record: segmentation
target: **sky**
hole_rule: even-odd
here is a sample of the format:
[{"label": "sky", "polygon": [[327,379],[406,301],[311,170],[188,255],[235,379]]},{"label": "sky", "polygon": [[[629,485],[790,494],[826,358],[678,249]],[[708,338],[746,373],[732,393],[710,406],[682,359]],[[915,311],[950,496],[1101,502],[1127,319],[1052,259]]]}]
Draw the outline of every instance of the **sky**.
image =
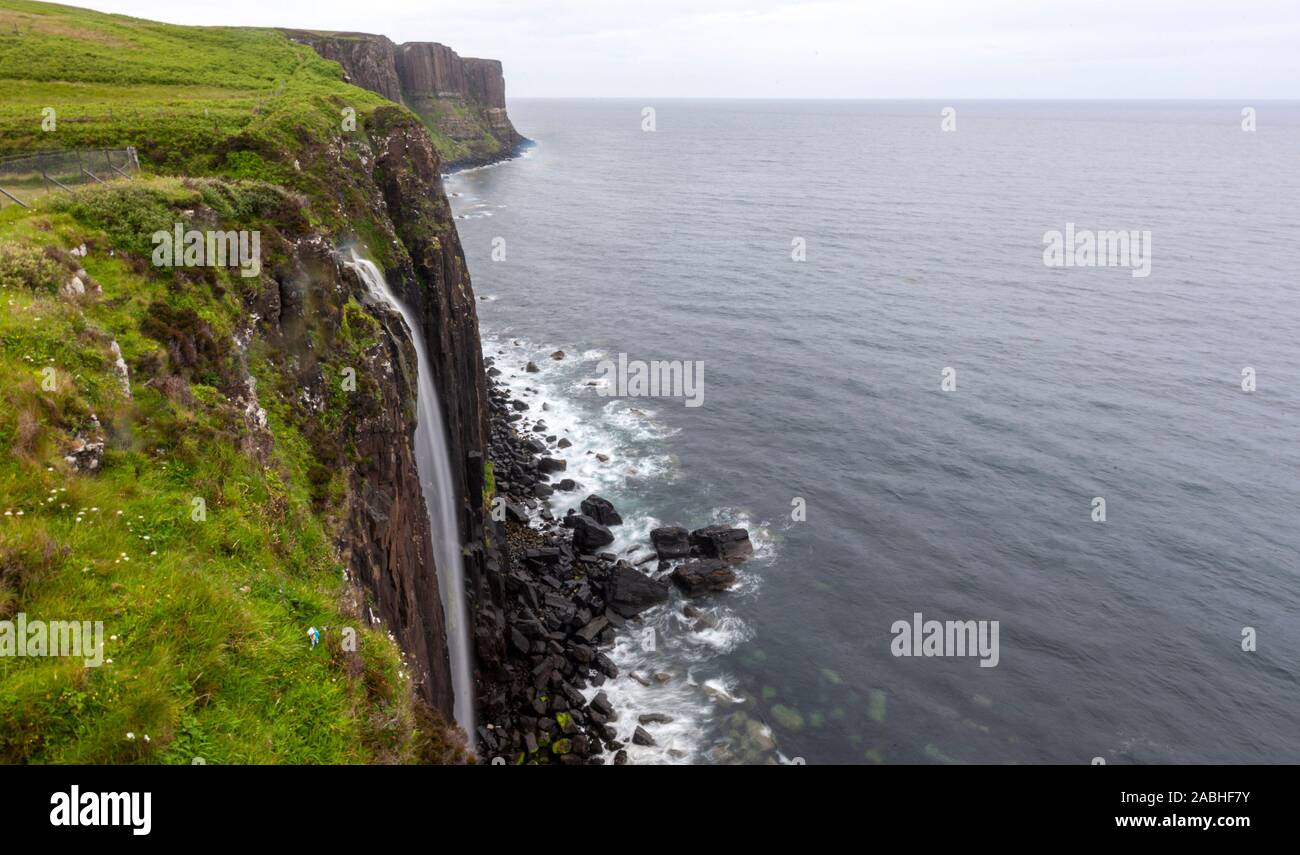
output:
[{"label": "sky", "polygon": [[449,0],[311,0],[227,0],[181,4],[172,0],[71,0],[71,5],[182,24],[290,27],[380,33],[396,41],[442,41],[463,56],[491,57],[503,61],[509,97],[934,98],[1137,98],[1292,99],[1300,97],[1300,0],[1090,0],[1074,3],[1034,0],[642,0]]}]

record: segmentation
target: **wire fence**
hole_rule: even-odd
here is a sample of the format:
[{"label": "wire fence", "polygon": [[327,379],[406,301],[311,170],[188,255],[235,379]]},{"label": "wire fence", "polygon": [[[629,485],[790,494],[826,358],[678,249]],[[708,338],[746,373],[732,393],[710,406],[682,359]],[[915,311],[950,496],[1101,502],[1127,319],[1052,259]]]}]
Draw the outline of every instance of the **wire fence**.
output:
[{"label": "wire fence", "polygon": [[16,205],[28,207],[41,197],[52,192],[71,192],[75,186],[94,182],[103,183],[115,178],[130,177],[139,172],[140,167],[134,146],[121,149],[89,149],[37,152],[0,159],[0,207]]}]

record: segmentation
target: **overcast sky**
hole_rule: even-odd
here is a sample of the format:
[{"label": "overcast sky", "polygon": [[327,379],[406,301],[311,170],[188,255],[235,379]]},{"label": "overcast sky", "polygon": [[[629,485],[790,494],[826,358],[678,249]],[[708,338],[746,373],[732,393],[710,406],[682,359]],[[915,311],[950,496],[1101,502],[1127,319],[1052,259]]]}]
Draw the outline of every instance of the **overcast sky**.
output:
[{"label": "overcast sky", "polygon": [[805,2],[773,0],[449,0],[310,0],[226,0],[186,4],[168,0],[64,0],[74,5],[183,24],[275,26],[382,33],[397,42],[423,40],[444,42],[462,55],[496,58],[504,62],[508,97],[583,97],[978,98],[1300,98],[1300,0],[1089,0],[1069,3],[1043,0],[840,0]]}]

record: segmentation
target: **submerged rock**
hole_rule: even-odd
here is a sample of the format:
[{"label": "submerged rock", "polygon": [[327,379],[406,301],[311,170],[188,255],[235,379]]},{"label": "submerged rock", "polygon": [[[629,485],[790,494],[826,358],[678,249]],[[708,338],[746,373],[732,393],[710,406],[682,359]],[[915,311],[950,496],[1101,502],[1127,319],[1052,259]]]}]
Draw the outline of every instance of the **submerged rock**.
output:
[{"label": "submerged rock", "polygon": [[657,724],[664,724],[673,722],[674,718],[669,715],[661,713],[650,713],[637,716],[640,725]]},{"label": "submerged rock", "polygon": [[795,731],[801,730],[804,726],[804,719],[802,715],[798,710],[779,704],[770,707],[770,713],[777,723],[788,730]]}]

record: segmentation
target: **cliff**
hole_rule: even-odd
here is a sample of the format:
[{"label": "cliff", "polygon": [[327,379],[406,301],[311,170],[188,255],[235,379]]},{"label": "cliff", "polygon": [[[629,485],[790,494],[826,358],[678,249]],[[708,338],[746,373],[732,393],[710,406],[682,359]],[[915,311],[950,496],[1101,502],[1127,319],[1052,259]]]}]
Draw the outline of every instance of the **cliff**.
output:
[{"label": "cliff", "polygon": [[385,36],[353,33],[332,33],[298,30],[284,31],[291,39],[308,45],[323,57],[339,63],[348,82],[404,105],[420,116],[430,131],[447,168],[491,162],[512,155],[525,140],[513,127],[506,110],[504,74],[499,60],[463,58],[446,45],[430,42],[409,42],[397,46]]},{"label": "cliff", "polygon": [[[20,762],[328,762],[446,760],[456,756],[446,635],[429,523],[415,462],[415,354],[401,318],[372,299],[337,249],[354,245],[383,268],[390,287],[419,317],[446,423],[471,603],[488,594],[483,539],[487,405],[474,295],[440,175],[445,167],[431,121],[393,103],[405,65],[384,39],[331,37],[329,44],[375,95],[344,84],[337,66],[277,31],[172,26],[41,4],[22,4],[22,35],[0,45],[0,77],[23,81],[17,98],[0,105],[0,155],[40,148],[136,147],[144,174],[43,197],[0,221],[0,284],[7,298],[0,324],[0,364],[17,380],[0,392],[0,482],[15,486],[0,552],[0,619],[18,612],[104,616],[113,666],[92,674],[96,700],[82,702],[81,681],[54,659],[24,659],[6,673],[0,700],[0,760]],[[185,229],[260,234],[260,265],[250,278],[230,266],[158,266],[149,237],[179,224]],[[449,55],[425,78],[439,103],[473,113],[508,140],[499,67]],[[56,131],[32,130],[30,104],[52,104],[60,117]],[[357,111],[357,129],[339,128],[344,105]],[[126,729],[153,738],[123,744]],[[33,374],[33,352],[51,372]]]}]

